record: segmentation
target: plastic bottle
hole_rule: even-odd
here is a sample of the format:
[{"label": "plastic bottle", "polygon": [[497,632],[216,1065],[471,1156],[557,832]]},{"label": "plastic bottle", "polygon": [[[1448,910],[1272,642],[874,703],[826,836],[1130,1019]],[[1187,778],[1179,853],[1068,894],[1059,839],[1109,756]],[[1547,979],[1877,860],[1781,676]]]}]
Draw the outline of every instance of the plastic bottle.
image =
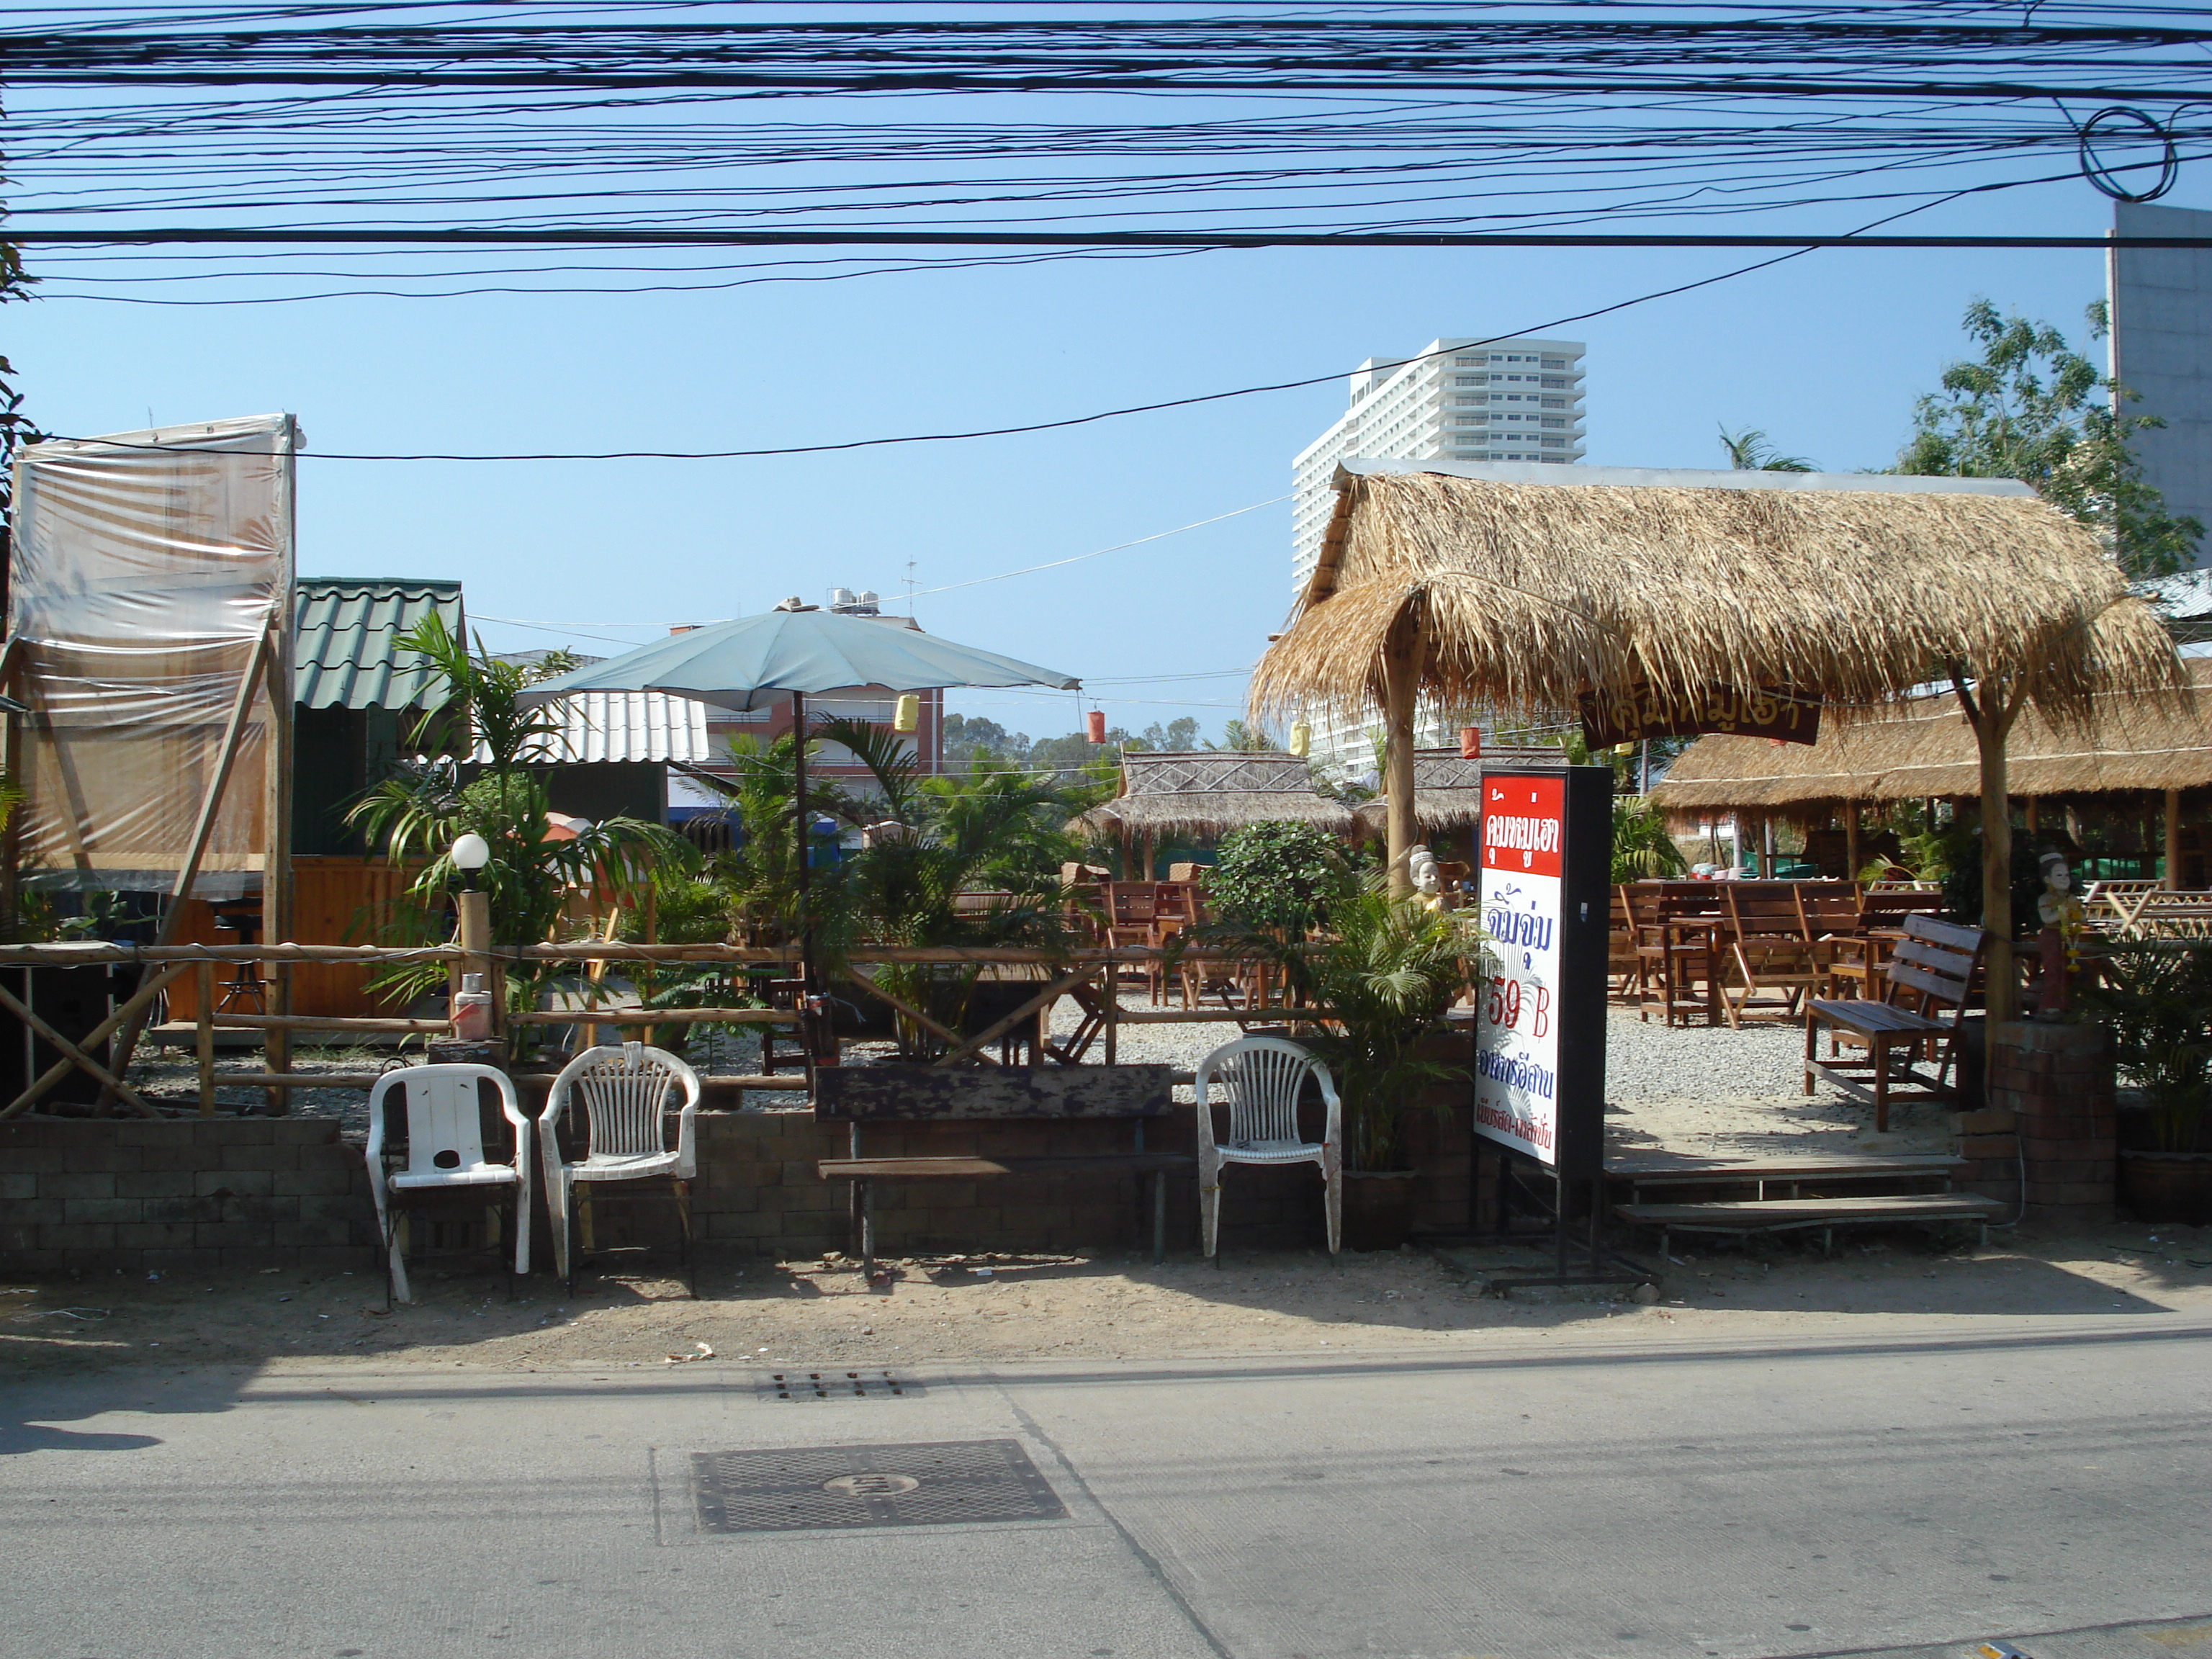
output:
[{"label": "plastic bottle", "polygon": [[456,1041],[486,1042],[491,1037],[491,996],[483,988],[484,976],[481,974],[466,974],[462,976],[462,989],[451,998],[449,1012]]}]

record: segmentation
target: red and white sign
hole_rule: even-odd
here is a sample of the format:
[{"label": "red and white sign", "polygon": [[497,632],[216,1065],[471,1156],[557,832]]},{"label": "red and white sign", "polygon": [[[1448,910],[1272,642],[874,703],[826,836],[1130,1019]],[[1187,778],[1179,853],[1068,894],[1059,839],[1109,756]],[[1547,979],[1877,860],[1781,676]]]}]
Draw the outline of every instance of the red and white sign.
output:
[{"label": "red and white sign", "polygon": [[1476,1123],[1485,1133],[1550,1165],[1558,1163],[1559,1094],[1559,1032],[1565,780],[1560,776],[1492,775],[1486,779],[1481,836],[1480,903],[1492,967],[1482,1000],[1475,1095]]}]

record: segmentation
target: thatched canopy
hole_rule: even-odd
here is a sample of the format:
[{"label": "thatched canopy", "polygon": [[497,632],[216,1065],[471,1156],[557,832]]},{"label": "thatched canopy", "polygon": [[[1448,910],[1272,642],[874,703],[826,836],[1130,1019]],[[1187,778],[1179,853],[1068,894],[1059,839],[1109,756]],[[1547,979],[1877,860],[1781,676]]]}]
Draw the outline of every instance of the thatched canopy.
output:
[{"label": "thatched canopy", "polygon": [[1356,826],[1350,809],[1315,792],[1305,762],[1284,751],[1206,751],[1127,752],[1123,757],[1121,793],[1072,822],[1070,830],[1099,834],[1184,835],[1216,838],[1247,824],[1263,822],[1315,823],[1337,833],[1349,835]]},{"label": "thatched canopy", "polygon": [[[1738,811],[1785,811],[1844,801],[1978,796],[1979,781],[1974,738],[1951,693],[1896,703],[1861,721],[1828,724],[1816,745],[1778,744],[1763,739],[1717,735],[1702,738],[1678,758],[1650,798],[1671,814],[1711,816]],[[2212,659],[2197,658],[2185,664],[2192,690],[2179,697],[2149,697],[2113,691],[2096,696],[2087,726],[2056,726],[2031,709],[2023,714],[2009,736],[2010,793],[2028,796],[2119,790],[2185,789],[2212,785]]]},{"label": "thatched canopy", "polygon": [[2154,686],[2174,680],[2173,649],[2149,606],[2133,598],[2092,535],[2021,486],[1990,481],[1761,473],[1625,473],[1604,470],[1353,461],[1340,468],[1337,505],[1316,568],[1286,630],[1260,662],[1250,692],[1255,713],[1321,705],[1353,712],[1382,705],[1386,644],[1409,621],[1426,642],[1419,672],[1424,696],[1534,714],[1573,707],[1583,692],[1627,694],[1642,681],[1663,697],[1694,697],[1711,686],[1791,686],[1845,704],[1875,704],[1924,682],[1954,661],[2010,681],[2053,716],[2086,714],[2093,694],[2107,684]]},{"label": "thatched canopy", "polygon": [[[1481,817],[1483,769],[1514,766],[1565,766],[1567,758],[1560,749],[1486,748],[1481,759],[1466,759],[1456,747],[1417,750],[1414,761],[1416,819],[1425,832],[1467,829],[1477,823]],[[1383,803],[1377,799],[1358,808],[1359,817],[1379,834],[1382,827]]]}]

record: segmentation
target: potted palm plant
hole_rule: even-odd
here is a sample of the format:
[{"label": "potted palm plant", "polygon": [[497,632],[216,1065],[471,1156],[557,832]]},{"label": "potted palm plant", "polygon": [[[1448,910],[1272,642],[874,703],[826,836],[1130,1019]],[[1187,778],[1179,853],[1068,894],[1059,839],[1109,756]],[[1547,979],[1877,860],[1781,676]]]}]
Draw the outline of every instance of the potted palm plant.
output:
[{"label": "potted palm plant", "polygon": [[1358,882],[1346,867],[1340,874],[1336,892],[1320,900],[1321,929],[1310,942],[1231,916],[1203,932],[1205,947],[1270,961],[1279,969],[1294,1000],[1316,1010],[1317,1029],[1298,1039],[1330,1068],[1344,1105],[1344,1242],[1350,1249],[1394,1249],[1410,1236],[1414,1216],[1417,1176],[1405,1133],[1413,1112],[1425,1109],[1443,1116],[1449,1105],[1435,1096],[1439,1085],[1464,1085],[1469,1073],[1441,1053],[1448,1031],[1444,1017],[1468,981],[1468,962],[1479,953],[1481,937],[1470,915],[1428,907],[1420,898],[1393,898],[1378,881]]},{"label": "potted palm plant", "polygon": [[2118,1069],[2140,1091],[2149,1146],[2123,1145],[2118,1153],[2118,1197],[2123,1206],[2139,1221],[2212,1224],[2212,1151],[2203,1145],[2206,1106],[2212,1095],[2212,945],[2168,940],[2119,942],[2106,947],[2101,983],[2082,989],[2080,1004],[2110,1035]]}]

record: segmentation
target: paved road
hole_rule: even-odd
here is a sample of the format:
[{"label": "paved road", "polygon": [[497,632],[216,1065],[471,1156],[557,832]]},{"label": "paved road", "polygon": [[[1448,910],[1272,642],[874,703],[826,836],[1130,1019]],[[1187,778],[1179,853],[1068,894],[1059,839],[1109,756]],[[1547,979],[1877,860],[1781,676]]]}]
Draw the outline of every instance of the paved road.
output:
[{"label": "paved road", "polygon": [[[1366,1656],[1659,1656],[1717,1659],[1894,1650],[1951,1656],[1971,1638],[2009,1636],[2038,1659],[2212,1659],[2212,1325],[2179,1316],[1860,1326],[1850,1339],[1669,1346],[1513,1334],[1464,1358],[921,1368],[921,1396],[799,1403],[761,1398],[752,1370],[713,1365],[526,1375],[356,1370],[0,1385],[0,1539],[8,1589],[0,1648],[6,1659],[447,1659],[447,1656],[705,1655],[715,1659],[1285,1659]],[[719,1534],[702,1531],[690,1484],[697,1452],[1012,1441],[1066,1513],[1042,1519]],[[942,1451],[842,1454],[868,1479],[842,1495],[855,1503],[917,1468],[928,1496]],[[799,1471],[794,1492],[811,1503],[833,1459]]]}]

